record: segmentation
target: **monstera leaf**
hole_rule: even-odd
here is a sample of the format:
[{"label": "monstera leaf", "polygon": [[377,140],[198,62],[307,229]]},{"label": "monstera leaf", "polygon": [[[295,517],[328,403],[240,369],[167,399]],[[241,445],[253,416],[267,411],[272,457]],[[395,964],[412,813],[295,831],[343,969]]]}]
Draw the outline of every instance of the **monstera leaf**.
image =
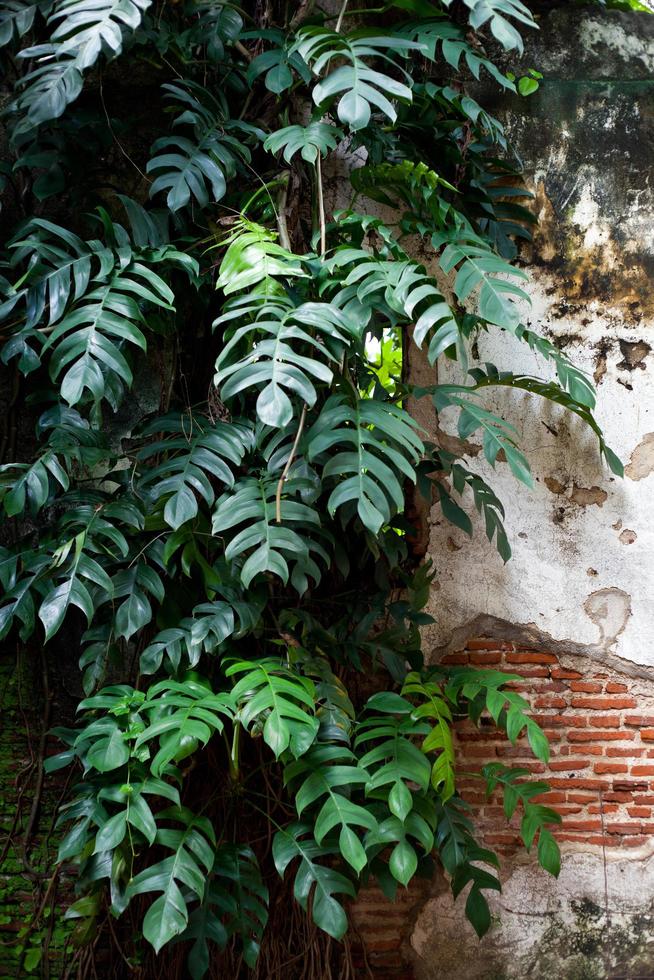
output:
[{"label": "monstera leaf", "polygon": [[307,434],[308,457],[311,462],[322,462],[323,480],[337,482],[329,497],[328,506],[331,513],[351,503],[365,527],[376,535],[384,524],[388,523],[393,513],[404,509],[402,479],[416,480],[415,467],[423,447],[408,414],[389,402],[356,399],[351,403],[342,395],[332,395],[326,402],[318,419]]},{"label": "monstera leaf", "polygon": [[192,198],[201,207],[220,200],[226,192],[227,180],[235,176],[239,162],[250,157],[248,148],[236,138],[226,132],[226,106],[193,81],[166,83],[163,87],[169,100],[185,109],[174,121],[173,126],[192,126],[193,137],[177,135],[158,139],[152,147],[153,156],[145,169],[155,176],[150,188],[150,197],[167,190],[166,202],[169,209],[175,212],[188,205]]},{"label": "monstera leaf", "polygon": [[179,941],[194,940],[188,959],[188,967],[192,980],[201,980],[210,969],[210,942],[222,949],[234,937],[242,948],[243,959],[250,968],[255,967],[263,934],[268,918],[268,889],[264,886],[256,857],[249,847],[222,843],[217,848],[213,867],[208,879],[205,896],[200,905],[191,912],[187,928],[179,937]]},{"label": "monstera leaf", "polygon": [[264,142],[264,148],[273,154],[282,151],[285,162],[290,163],[295,155],[299,152],[304,160],[315,165],[318,155],[323,156],[336,147],[343,134],[339,128],[323,122],[312,122],[307,126],[293,125],[282,128],[269,135]]},{"label": "monstera leaf", "polygon": [[[397,116],[393,100],[411,101],[411,78],[390,56],[388,51],[406,55],[410,52],[421,50],[421,44],[396,36],[379,36],[363,31],[345,35],[319,27],[304,27],[298,34],[295,49],[322,80],[313,88],[313,100],[317,106],[329,106],[338,98],[336,110],[339,119],[355,131],[369,125],[373,109],[379,110],[392,122]],[[369,60],[390,63],[395,73],[404,78],[401,82],[369,64]],[[339,66],[326,74],[333,61],[339,61]]]},{"label": "monstera leaf", "polygon": [[238,661],[231,663],[226,672],[229,677],[240,676],[230,694],[237,707],[237,718],[247,730],[261,730],[265,742],[269,745],[277,758],[288,748],[295,757],[305,753],[314,741],[320,724],[314,714],[315,690],[312,681],[283,666],[273,659],[257,661]]},{"label": "monstera leaf", "polygon": [[[143,436],[155,435],[160,437],[140,451],[138,458],[141,465],[140,489],[155,501],[166,499],[163,515],[167,524],[175,530],[198,513],[197,494],[211,507],[215,500],[213,480],[230,487],[235,483],[232,469],[240,465],[246,453],[253,445],[253,435],[251,427],[244,423],[211,422],[206,418],[190,415],[164,415],[143,429]],[[153,467],[146,464],[155,456],[162,460]]]},{"label": "monstera leaf", "polygon": [[[267,572],[275,574],[285,583],[290,579],[301,595],[308,587],[309,577],[318,582],[322,576],[316,557],[329,566],[329,554],[317,539],[321,531],[317,512],[310,506],[292,497],[304,487],[304,481],[290,479],[284,486],[283,496],[278,496],[279,482],[268,477],[258,479],[250,478],[238,482],[233,493],[226,493],[219,498],[213,517],[212,525],[214,534],[221,534],[243,525],[226,544],[225,555],[228,561],[235,561],[247,555],[240,570],[240,576],[245,588],[249,587],[256,575]],[[323,533],[326,543],[331,540]]]},{"label": "monstera leaf", "polygon": [[308,910],[310,901],[313,920],[316,925],[335,939],[341,939],[348,928],[347,915],[341,903],[334,895],[355,896],[355,889],[352,883],[345,875],[331,867],[317,863],[316,858],[333,858],[334,848],[318,845],[310,832],[310,827],[305,823],[297,822],[284,829],[278,830],[273,840],[273,856],[278,873],[283,876],[294,860],[299,859],[299,865],[295,868],[294,896],[304,910]]},{"label": "monstera leaf", "polygon": [[124,344],[130,344],[142,350],[146,350],[146,340],[140,326],[145,320],[137,299],[142,299],[157,307],[172,309],[173,294],[164,281],[151,269],[135,261],[123,272],[116,270],[107,282],[99,283],[78,302],[73,305],[59,321],[43,346],[43,354],[50,353],[50,372],[53,380],[59,380],[62,397],[70,405],[78,404],[87,389],[95,401],[99,402],[109,392],[105,374],[113,373],[127,385],[131,385],[133,377],[129,364],[121,349]]},{"label": "monstera leaf", "polygon": [[224,726],[224,718],[232,718],[232,700],[227,692],[213,693],[208,685],[199,681],[188,679],[183,682],[164,680],[149,689],[147,700],[142,705],[142,714],[148,716],[149,723],[138,736],[135,742],[135,751],[155,739],[159,740],[160,747],[150,763],[154,777],[160,777],[170,762],[194,751],[198,744],[206,744],[215,732],[221,733]]},{"label": "monstera leaf", "polygon": [[298,816],[302,817],[309,806],[317,811],[313,817],[313,832],[317,843],[321,845],[328,834],[335,828],[339,828],[338,847],[343,858],[359,873],[367,864],[365,849],[353,827],[375,830],[378,823],[370,810],[352,801],[349,797],[352,790],[367,783],[370,774],[359,764],[353,752],[343,745],[315,745],[300,758],[286,766],[284,772],[284,782],[292,787]]},{"label": "monstera leaf", "polygon": [[[235,314],[242,316],[254,312],[257,317],[237,328],[219,356],[216,365],[215,383],[220,389],[222,399],[226,401],[253,388],[260,391],[255,402],[258,418],[267,425],[279,428],[288,425],[293,416],[292,394],[297,394],[310,409],[317,401],[316,383],[329,384],[333,377],[332,365],[336,364],[338,356],[349,344],[354,328],[347,317],[338,307],[325,303],[312,302],[295,306],[288,302],[271,300],[258,307],[235,306],[228,314],[219,318],[216,323],[222,323]],[[325,341],[315,338],[314,331],[325,335]],[[246,354],[237,357],[244,347]]]},{"label": "monstera leaf", "polygon": [[143,920],[143,935],[157,952],[167,943],[186,929],[189,915],[188,908],[182,889],[185,885],[200,901],[204,898],[207,876],[213,867],[215,851],[215,834],[210,821],[182,807],[173,807],[158,814],[158,823],[169,820],[181,825],[181,829],[158,827],[155,843],[172,851],[171,855],[138,873],[128,884],[128,900],[140,894],[162,893],[151,905]]}]

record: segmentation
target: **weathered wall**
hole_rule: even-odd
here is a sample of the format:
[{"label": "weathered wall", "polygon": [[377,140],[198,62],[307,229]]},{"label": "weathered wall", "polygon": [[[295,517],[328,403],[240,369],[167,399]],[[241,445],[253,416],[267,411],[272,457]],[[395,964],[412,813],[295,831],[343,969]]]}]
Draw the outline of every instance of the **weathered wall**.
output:
[{"label": "weathered wall", "polygon": [[[433,649],[455,644],[493,624],[487,616],[551,640],[602,659],[623,658],[636,670],[654,665],[653,577],[645,573],[654,556],[654,527],[650,502],[654,468],[654,389],[650,377],[654,295],[649,278],[654,267],[654,189],[650,188],[654,145],[654,21],[648,16],[610,12],[588,13],[561,9],[543,18],[540,36],[529,44],[523,63],[540,67],[546,76],[541,91],[528,100],[504,102],[510,130],[523,156],[540,222],[531,251],[532,306],[525,317],[597,379],[598,417],[610,443],[628,465],[625,481],[616,480],[599,462],[594,438],[580,422],[552,406],[535,405],[531,397],[500,391],[486,403],[515,423],[529,452],[537,485],[534,493],[517,488],[506,466],[489,475],[507,507],[507,524],[512,533],[513,559],[505,568],[480,534],[472,565],[465,538],[433,514],[430,551],[437,558],[439,589],[432,602],[438,619],[428,639]],[[524,346],[498,331],[479,336],[478,359],[543,374],[550,370]],[[452,423],[445,412],[440,425]]]},{"label": "weathered wall", "polygon": [[[598,461],[595,442],[576,420],[508,391],[488,398],[486,405],[516,424],[533,466],[536,490],[518,488],[505,465],[490,472],[472,446],[468,463],[483,472],[505,502],[514,558],[504,567],[478,525],[472,559],[468,538],[444,521],[437,507],[431,513],[429,550],[437,572],[430,606],[436,622],[427,635],[431,655],[521,670],[526,676],[525,690],[552,741],[549,802],[563,813],[563,872],[556,883],[516,854],[514,831],[502,831],[499,804],[493,800],[482,811],[488,839],[503,850],[504,893],[493,902],[494,928],[479,944],[445,891],[417,904],[411,942],[416,974],[421,980],[484,978],[568,980],[654,976],[654,709],[654,509],[654,386],[651,381],[654,314],[654,189],[650,186],[654,161],[654,17],[580,9],[563,4],[542,17],[539,35],[529,40],[523,64],[540,69],[546,77],[539,93],[528,100],[506,99],[492,107],[507,120],[524,161],[540,223],[533,245],[524,256],[533,274],[532,305],[525,317],[593,375],[598,385],[598,417],[610,444],[627,464],[624,482],[614,478]],[[479,337],[478,359],[528,372],[549,373],[528,351],[500,331]],[[487,737],[483,731],[459,731],[461,759],[475,765],[496,757],[521,760],[526,751]],[[453,420],[444,412],[439,425],[454,435]],[[438,380],[462,380],[454,371]]]}]

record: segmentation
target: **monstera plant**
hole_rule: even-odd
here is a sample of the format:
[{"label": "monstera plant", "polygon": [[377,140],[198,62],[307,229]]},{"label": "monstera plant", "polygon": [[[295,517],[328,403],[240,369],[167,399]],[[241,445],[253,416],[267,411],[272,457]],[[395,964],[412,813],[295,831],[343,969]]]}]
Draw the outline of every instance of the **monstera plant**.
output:
[{"label": "monstera plant", "polygon": [[[427,665],[420,648],[432,571],[416,559],[417,530],[406,502],[421,494],[464,532],[473,532],[468,507],[475,507],[504,561],[511,555],[501,502],[476,468],[426,439],[406,408],[410,397],[457,410],[461,439],[477,435],[490,466],[506,466],[529,489],[532,477],[514,425],[485,408],[484,389],[506,385],[554,402],[587,422],[610,469],[621,472],[594,418],[593,385],[554,345],[526,325],[526,273],[513,262],[532,219],[503,126],[468,91],[475,80],[521,97],[507,65],[536,24],[521,0],[394,0],[327,7],[311,2],[196,0],[5,0],[0,15],[8,151],[1,166],[4,236],[0,276],[0,329],[10,394],[1,475],[0,633],[44,661],[78,650],[81,694],[77,726],[54,730],[64,747],[44,761],[48,774],[71,767],[59,820],[59,854],[49,879],[73,870],[71,969],[90,977],[95,951],[113,942],[116,957],[160,975],[201,977],[222,962],[232,977],[249,970],[297,919],[294,902],[311,936],[345,937],[350,899],[373,880],[389,895],[440,867],[479,935],[490,926],[487,890],[499,889],[497,856],[477,842],[473,810],[458,793],[452,728],[458,717],[489,717],[513,742],[525,736],[538,760],[548,760],[548,742],[505,672]],[[525,771],[494,763],[477,774],[488,792],[502,791],[507,820],[519,811],[523,841],[549,873],[559,873],[554,812],[533,800],[545,787]],[[501,331],[533,349],[552,367],[545,380],[467,361],[477,335]],[[402,352],[420,346],[433,369],[433,384],[417,390],[402,370]],[[459,384],[438,384],[437,365],[443,358],[459,362]],[[15,438],[17,412],[36,426],[36,441]],[[539,85],[535,70],[519,86],[524,95]]]}]

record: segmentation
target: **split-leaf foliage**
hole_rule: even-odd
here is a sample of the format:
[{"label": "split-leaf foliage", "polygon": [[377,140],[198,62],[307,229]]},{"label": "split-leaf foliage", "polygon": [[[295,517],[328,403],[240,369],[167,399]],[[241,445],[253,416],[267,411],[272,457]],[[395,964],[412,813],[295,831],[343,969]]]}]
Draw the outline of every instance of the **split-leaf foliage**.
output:
[{"label": "split-leaf foliage", "polygon": [[[502,505],[478,468],[425,440],[406,408],[410,395],[457,412],[459,436],[479,438],[490,467],[505,465],[529,488],[532,475],[515,426],[486,407],[485,388],[501,385],[549,400],[587,423],[613,473],[621,469],[595,421],[593,384],[558,349],[527,325],[526,273],[514,263],[517,239],[528,237],[530,214],[502,124],[465,91],[471,77],[515,93],[513,78],[489,58],[489,41],[516,56],[535,21],[520,0],[407,0],[337,9],[332,17],[314,3],[265,5],[209,0],[165,4],[142,0],[12,0],[0,13],[0,39],[14,92],[3,112],[12,150],[1,171],[5,214],[17,220],[3,244],[0,284],[3,363],[15,374],[19,405],[35,418],[39,449],[31,456],[15,443],[0,472],[4,528],[0,558],[0,634],[51,650],[79,645],[83,698],[77,728],[58,730],[66,750],[47,759],[49,772],[75,763],[77,784],[62,808],[59,861],[76,866],[78,898],[69,911],[79,942],[90,942],[104,919],[137,914],[138,931],[163,959],[183,942],[189,976],[202,978],[219,951],[234,945],[253,968],[266,933],[271,872],[291,880],[294,898],[320,929],[339,940],[348,930],[347,902],[373,878],[389,893],[440,865],[480,936],[491,923],[486,891],[499,888],[496,856],[476,841],[473,813],[458,792],[453,730],[456,718],[489,716],[512,742],[526,736],[537,760],[548,759],[547,741],[505,673],[427,666],[419,642],[431,572],[415,564],[406,497],[421,493],[441,506],[444,518],[471,534],[470,502],[505,561],[511,554]],[[489,793],[502,792],[507,820],[520,813],[522,838],[548,872],[558,874],[557,815],[533,799],[546,787],[497,762],[478,774]],[[552,369],[545,381],[488,365],[468,369],[471,344],[480,333],[499,330],[530,346]],[[434,385],[416,391],[401,373],[401,345],[421,345],[434,371]],[[347,175],[349,154],[355,154],[341,210],[326,201],[325,173]],[[437,384],[437,367],[444,357],[460,362],[459,383]],[[418,236],[433,257],[427,269],[403,248],[408,236]]]}]

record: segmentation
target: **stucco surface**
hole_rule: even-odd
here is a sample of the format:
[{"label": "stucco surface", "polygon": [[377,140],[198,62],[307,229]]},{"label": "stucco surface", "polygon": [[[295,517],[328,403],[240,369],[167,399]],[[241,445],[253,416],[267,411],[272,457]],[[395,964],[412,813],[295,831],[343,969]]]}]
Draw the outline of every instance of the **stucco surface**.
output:
[{"label": "stucco surface", "polygon": [[654,855],[644,851],[627,858],[623,852],[608,852],[605,861],[599,861],[595,853],[567,852],[559,880],[549,884],[533,864],[518,866],[504,881],[502,894],[491,901],[494,928],[480,943],[447,892],[429,900],[419,914],[411,938],[416,961],[416,980],[596,980],[611,977],[634,978],[650,976],[654,953]]},{"label": "stucco surface", "polygon": [[[599,659],[619,658],[638,673],[654,665],[654,384],[654,288],[654,192],[651,182],[654,153],[654,17],[559,8],[542,19],[540,32],[528,42],[523,65],[535,65],[546,75],[540,93],[528,100],[504,99],[492,107],[505,118],[523,159],[540,225],[521,258],[531,273],[531,308],[525,308],[525,321],[545,334],[596,380],[598,388],[597,416],[609,443],[626,465],[625,480],[616,479],[600,461],[594,436],[561,409],[525,395],[499,389],[486,393],[483,403],[515,424],[533,468],[535,490],[521,488],[501,462],[493,473],[473,447],[467,462],[486,476],[504,503],[514,558],[504,567],[477,521],[473,556],[465,535],[444,521],[437,507],[431,513],[429,550],[438,576],[430,607],[437,623],[427,633],[433,655],[479,631],[480,623],[505,635],[531,636],[535,644],[561,643]],[[474,351],[478,361],[551,377],[551,367],[510,336],[497,330],[479,335]],[[456,366],[440,368],[439,381],[464,381]],[[440,426],[453,435],[455,418],[445,411]]]}]

